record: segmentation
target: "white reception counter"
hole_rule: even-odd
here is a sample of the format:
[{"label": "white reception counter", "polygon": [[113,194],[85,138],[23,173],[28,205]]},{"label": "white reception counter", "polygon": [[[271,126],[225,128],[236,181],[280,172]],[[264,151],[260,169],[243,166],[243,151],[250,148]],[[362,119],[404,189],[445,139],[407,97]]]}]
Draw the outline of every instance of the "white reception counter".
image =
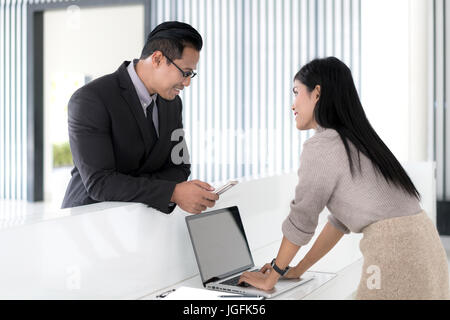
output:
[{"label": "white reception counter", "polygon": [[[153,299],[157,293],[182,285],[200,287],[201,283],[185,222],[186,214],[178,208],[170,215],[163,214],[142,204],[108,202],[70,209],[55,209],[41,208],[27,204],[19,210],[16,203],[2,202],[0,208],[0,299]],[[270,261],[276,254],[282,237],[281,224],[289,212],[289,204],[294,194],[297,176],[293,173],[250,181],[244,181],[223,195],[213,210],[238,205],[255,263],[261,265]],[[345,235],[328,255],[311,268],[312,271],[335,273],[335,277],[305,295],[303,291],[295,289],[282,295],[278,299],[346,299],[356,290],[362,270],[362,259],[359,249],[360,234]],[[434,163],[424,163],[415,165],[410,175],[423,195],[423,205],[435,222],[434,195]],[[327,212],[323,212],[319,219],[319,226],[314,237],[306,247],[302,247],[293,263],[297,262],[307,253],[326,222]]]}]

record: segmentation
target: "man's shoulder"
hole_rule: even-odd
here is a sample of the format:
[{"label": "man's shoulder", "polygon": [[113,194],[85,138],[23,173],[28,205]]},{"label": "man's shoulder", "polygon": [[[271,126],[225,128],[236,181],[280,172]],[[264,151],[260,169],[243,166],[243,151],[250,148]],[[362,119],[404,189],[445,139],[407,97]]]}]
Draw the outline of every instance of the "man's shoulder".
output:
[{"label": "man's shoulder", "polygon": [[97,93],[102,92],[108,92],[121,91],[119,90],[121,83],[121,79],[123,80],[124,75],[127,74],[126,67],[128,61],[124,61],[116,70],[108,74],[99,77],[89,82],[77,90],[82,93],[97,92]]},{"label": "man's shoulder", "polygon": [[108,74],[95,79],[89,82],[76,90],[72,95],[69,102],[84,101],[92,100],[93,101],[100,101],[107,104],[112,100],[113,101],[117,100],[117,95],[121,92],[118,79],[117,72],[113,72],[115,73]]},{"label": "man's shoulder", "polygon": [[119,88],[118,76],[116,72],[113,73],[109,74],[108,74],[95,79],[89,82],[80,88],[79,87],[78,91],[83,92],[99,92],[108,91]]}]

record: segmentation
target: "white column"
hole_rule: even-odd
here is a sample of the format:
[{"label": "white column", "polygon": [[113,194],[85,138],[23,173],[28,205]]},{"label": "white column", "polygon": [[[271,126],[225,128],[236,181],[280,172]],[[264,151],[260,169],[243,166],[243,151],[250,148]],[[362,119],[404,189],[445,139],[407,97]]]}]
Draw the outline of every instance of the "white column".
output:
[{"label": "white column", "polygon": [[[409,161],[424,161],[428,159],[428,110],[430,107],[428,97],[429,80],[428,75],[428,56],[429,52],[428,47],[429,43],[428,38],[429,32],[428,25],[429,13],[430,15],[428,0],[410,0],[409,5],[409,100]],[[395,91],[395,84],[393,88]]]}]

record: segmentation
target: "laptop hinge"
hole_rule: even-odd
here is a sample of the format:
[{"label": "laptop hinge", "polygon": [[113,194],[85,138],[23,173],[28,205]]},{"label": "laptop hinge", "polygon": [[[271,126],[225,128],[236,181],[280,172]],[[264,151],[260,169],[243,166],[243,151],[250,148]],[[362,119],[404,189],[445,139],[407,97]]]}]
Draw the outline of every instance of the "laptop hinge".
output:
[{"label": "laptop hinge", "polygon": [[209,283],[214,282],[220,280],[220,278],[216,276],[217,277],[213,277],[204,282],[204,286],[205,286]]}]

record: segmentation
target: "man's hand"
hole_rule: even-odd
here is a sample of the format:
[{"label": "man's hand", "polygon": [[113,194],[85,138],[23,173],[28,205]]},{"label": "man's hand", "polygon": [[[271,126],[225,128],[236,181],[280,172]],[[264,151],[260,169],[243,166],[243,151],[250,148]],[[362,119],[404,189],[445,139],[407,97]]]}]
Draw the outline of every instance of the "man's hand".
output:
[{"label": "man's hand", "polygon": [[215,189],[208,184],[204,182],[198,180],[194,180],[177,184],[172,195],[171,202],[176,203],[179,207],[185,211],[190,213],[197,214],[207,209],[207,207],[211,208],[215,205],[215,201],[219,199],[219,196],[211,192]]}]

